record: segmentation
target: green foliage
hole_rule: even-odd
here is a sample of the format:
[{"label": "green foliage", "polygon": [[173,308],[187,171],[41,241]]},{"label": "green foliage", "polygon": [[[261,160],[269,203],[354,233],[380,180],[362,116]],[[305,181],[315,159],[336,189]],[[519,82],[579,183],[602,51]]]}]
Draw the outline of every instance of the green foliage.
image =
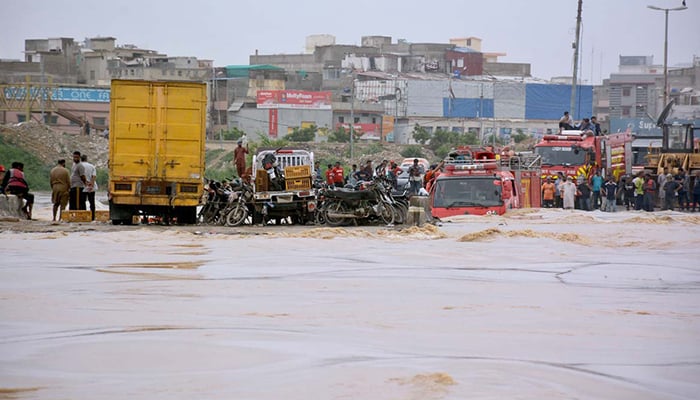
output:
[{"label": "green foliage", "polygon": [[437,129],[434,133],[427,147],[436,152],[439,149],[446,146],[452,148],[459,146],[478,144],[478,139],[476,134],[472,132],[463,133],[452,131]]},{"label": "green foliage", "polygon": [[[348,143],[350,140],[350,130],[342,127],[338,127],[338,128],[330,132],[328,136],[328,142],[344,143]],[[360,132],[353,130],[353,137],[356,142],[360,136]]]},{"label": "green foliage", "polygon": [[492,134],[484,137],[484,139],[483,143],[486,145],[490,145],[495,143],[497,145],[504,145],[504,143],[503,139],[498,136],[495,136],[495,142],[494,139],[494,135]]},{"label": "green foliage", "polygon": [[254,154],[257,152],[257,148],[261,147],[272,148],[276,148],[285,147],[289,145],[287,138],[273,139],[265,135],[260,135],[260,144],[250,144],[250,152]]},{"label": "green foliage", "polygon": [[98,189],[99,190],[106,190],[108,189],[109,177],[109,171],[106,169],[99,169],[98,167],[96,174],[96,178]]},{"label": "green foliage", "polygon": [[212,150],[207,150],[205,154],[205,159],[207,163],[209,163],[218,158],[225,150],[223,149],[214,149]]},{"label": "green foliage", "polygon": [[408,146],[402,150],[400,154],[405,158],[425,158],[422,147],[418,145],[410,145]]},{"label": "green foliage", "polygon": [[431,138],[431,136],[429,132],[424,128],[417,124],[416,124],[412,132],[413,139],[423,145],[425,145]]},{"label": "green foliage", "polygon": [[447,155],[447,154],[455,147],[449,144],[443,144],[438,148],[434,150],[435,155],[440,159],[444,159]]},{"label": "green foliage", "polygon": [[228,130],[222,131],[220,137],[224,140],[236,141],[242,137],[247,134],[245,132],[235,127],[233,127]]},{"label": "green foliage", "polygon": [[522,131],[522,129],[517,129],[515,134],[511,135],[511,137],[515,143],[520,143],[530,137],[530,136]]},{"label": "green foliage", "polygon": [[225,179],[230,181],[232,178],[237,176],[236,169],[232,166],[222,168],[209,168],[206,170],[205,177],[207,179],[221,181]]},{"label": "green foliage", "polygon": [[318,129],[315,125],[309,126],[311,127],[303,128],[295,127],[292,132],[285,136],[286,139],[292,142],[311,142],[315,140],[316,134]]},{"label": "green foliage", "polygon": [[230,151],[228,152],[222,156],[221,161],[224,162],[233,162],[234,156],[234,152],[232,151]]},{"label": "green foliage", "polygon": [[25,179],[28,183],[31,191],[50,190],[50,186],[49,177],[50,171],[53,166],[46,165],[38,158],[32,154],[12,144],[5,141],[0,136],[0,164],[3,164],[8,171],[12,162],[16,161],[24,163],[24,169]]},{"label": "green foliage", "polygon": [[370,155],[379,153],[383,151],[384,149],[382,145],[378,143],[370,143],[366,150],[366,154]]}]

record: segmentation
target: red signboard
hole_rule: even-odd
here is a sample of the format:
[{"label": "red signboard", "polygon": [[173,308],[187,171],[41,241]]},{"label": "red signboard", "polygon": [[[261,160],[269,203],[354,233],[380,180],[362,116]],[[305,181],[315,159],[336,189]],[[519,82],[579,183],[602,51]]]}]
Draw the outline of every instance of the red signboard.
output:
[{"label": "red signboard", "polygon": [[270,109],[269,112],[269,128],[268,132],[270,137],[275,138],[277,137],[278,127],[278,110],[276,109]]},{"label": "red signboard", "polygon": [[[362,123],[354,123],[353,126],[354,131],[361,136],[366,136],[366,138],[373,137],[379,138],[381,126],[380,124]],[[346,123],[341,124],[337,124],[336,127],[343,127],[347,132],[350,128],[350,124]]]},{"label": "red signboard", "polygon": [[278,109],[282,108],[291,109],[310,109],[329,110],[332,108],[331,97],[331,92],[300,91],[292,90],[257,90],[257,108],[262,109]]}]

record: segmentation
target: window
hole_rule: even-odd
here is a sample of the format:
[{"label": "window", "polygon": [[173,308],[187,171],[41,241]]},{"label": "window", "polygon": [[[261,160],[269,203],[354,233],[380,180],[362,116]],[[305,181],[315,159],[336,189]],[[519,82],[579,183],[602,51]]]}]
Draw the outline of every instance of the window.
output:
[{"label": "window", "polygon": [[46,114],[45,116],[44,114],[44,120],[45,124],[53,124],[53,125],[57,124],[58,116],[54,115],[50,115]]},{"label": "window", "polygon": [[376,117],[372,117],[372,124],[376,124],[377,122],[376,121]]},{"label": "window", "polygon": [[107,118],[101,117],[94,117],[93,120],[93,124],[96,125],[105,125],[106,119]]},{"label": "window", "polygon": [[129,72],[132,77],[134,74],[134,69],[130,69]]},{"label": "window", "polygon": [[630,107],[622,107],[622,115],[625,116],[629,116],[630,114]]},{"label": "window", "polygon": [[26,115],[22,114],[17,114],[17,119],[18,123],[21,122],[25,122],[26,120]]},{"label": "window", "polygon": [[360,123],[360,118],[358,117],[354,117],[354,123]]},{"label": "window", "polygon": [[622,90],[622,95],[623,97],[627,97],[631,95],[631,88],[629,87],[623,87]]},{"label": "window", "polygon": [[180,76],[181,78],[182,74],[182,70],[178,70],[178,76]]},{"label": "window", "polygon": [[95,80],[95,70],[90,70],[90,80]]},{"label": "window", "polygon": [[345,121],[344,122],[344,118],[345,117],[341,116],[338,118],[338,122],[340,123],[344,123]]}]

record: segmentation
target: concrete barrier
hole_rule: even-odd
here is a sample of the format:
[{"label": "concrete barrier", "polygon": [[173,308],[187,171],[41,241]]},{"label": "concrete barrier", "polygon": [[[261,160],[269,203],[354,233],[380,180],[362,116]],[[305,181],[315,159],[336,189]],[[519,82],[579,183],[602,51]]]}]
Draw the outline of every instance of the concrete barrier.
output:
[{"label": "concrete barrier", "polygon": [[406,225],[421,225],[432,220],[430,209],[429,197],[421,196],[412,196],[409,201],[409,208],[407,218]]},{"label": "concrete barrier", "polygon": [[23,212],[21,211],[24,201],[15,195],[7,194],[0,194],[0,216],[7,217],[26,218]]}]

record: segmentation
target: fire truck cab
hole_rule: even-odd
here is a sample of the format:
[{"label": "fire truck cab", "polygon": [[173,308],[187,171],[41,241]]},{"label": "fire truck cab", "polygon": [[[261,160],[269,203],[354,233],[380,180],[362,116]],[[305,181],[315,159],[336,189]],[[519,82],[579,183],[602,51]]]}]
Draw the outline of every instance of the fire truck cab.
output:
[{"label": "fire truck cab", "polygon": [[510,156],[502,158],[491,149],[460,147],[450,153],[444,161],[443,170],[435,179],[430,188],[430,202],[433,216],[439,218],[465,214],[478,215],[495,214],[502,215],[509,209],[525,207],[539,206],[540,178],[539,164],[534,156],[530,157]]},{"label": "fire truck cab", "polygon": [[622,175],[631,173],[632,165],[632,151],[631,144],[633,139],[630,132],[625,132],[595,137],[591,131],[565,130],[556,135],[545,135],[541,141],[535,146],[535,153],[541,156],[542,172],[542,178],[550,177],[556,179],[559,172],[577,179],[589,180],[596,170],[600,170],[603,176],[612,175],[616,180]]}]

